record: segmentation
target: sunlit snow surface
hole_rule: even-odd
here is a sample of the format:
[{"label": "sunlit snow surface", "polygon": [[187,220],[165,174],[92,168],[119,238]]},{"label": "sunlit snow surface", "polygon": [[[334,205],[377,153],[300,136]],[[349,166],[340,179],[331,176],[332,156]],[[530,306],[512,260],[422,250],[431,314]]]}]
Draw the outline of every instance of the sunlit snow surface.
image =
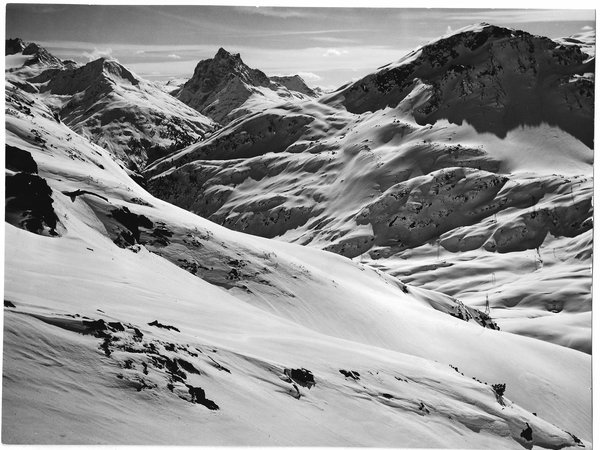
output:
[{"label": "sunlit snow surface", "polygon": [[[45,225],[39,234],[24,230],[18,215],[7,215],[6,229],[2,441],[9,444],[142,444],[506,448],[551,448],[592,447],[591,358],[587,351],[590,308],[566,302],[561,313],[540,314],[526,335],[523,316],[507,307],[528,282],[582,292],[589,282],[585,260],[592,232],[570,239],[548,239],[539,255],[533,250],[501,254],[478,249],[463,253],[450,253],[457,230],[443,236],[440,243],[410,259],[357,256],[354,260],[316,248],[235,232],[153,197],[132,181],[107,152],[59,123],[45,104],[8,83],[7,87],[6,144],[30,153],[37,166],[37,176],[47,181],[57,222],[53,232]],[[398,164],[386,151],[366,152],[364,160],[350,158],[361,149],[348,146],[328,161],[329,154],[297,153],[297,163],[316,178],[297,180],[298,174],[287,168],[289,154],[271,154],[266,161],[282,170],[272,181],[295,186],[316,182],[315,199],[321,189],[338,190],[340,198],[324,201],[324,207],[340,214],[339,231],[360,234],[373,225],[351,228],[346,218],[361,212],[372,179],[366,176],[368,159]],[[348,131],[358,143],[370,135],[385,145],[408,130],[417,141],[426,130],[404,122],[385,109],[371,118],[353,117],[322,104],[306,102],[314,116],[314,134],[355,123]],[[556,151],[570,183],[581,181],[573,193],[555,189],[549,201],[559,205],[588,199],[590,157],[570,142],[570,156]],[[488,291],[501,332],[448,314],[457,304],[445,291],[482,308]],[[511,168],[513,183],[529,186],[530,177],[518,152],[504,155],[496,137],[485,142],[491,156]],[[429,131],[439,140],[460,132],[467,141],[475,132],[438,123]],[[248,196],[238,201],[272,201],[248,179],[238,192]],[[316,183],[318,160],[341,172],[342,176]],[[582,278],[561,271],[560,258],[571,258]],[[533,157],[537,178],[554,173],[540,158]],[[550,128],[543,139],[568,142],[571,137]],[[469,226],[469,234],[488,236],[484,221]],[[528,134],[515,129],[514,146],[529,145]],[[522,210],[502,210],[494,220],[501,224]],[[436,264],[436,282],[428,278],[426,265]],[[522,305],[537,312],[538,299],[532,297]],[[470,255],[476,256],[479,269],[468,272]],[[238,177],[237,160],[227,176]],[[388,184],[384,192],[398,182],[380,177]],[[473,172],[466,168],[464,180],[471,181]],[[127,241],[134,233],[142,244]],[[17,177],[14,166],[5,177]],[[372,267],[382,264],[387,273]],[[304,120],[300,108],[296,120]],[[327,139],[340,139],[334,132]]]},{"label": "sunlit snow surface", "polygon": [[[205,140],[154,162],[146,168],[151,193],[231,229],[332,251],[381,270],[413,286],[420,286],[453,296],[468,305],[484,310],[487,301],[501,329],[591,353],[592,150],[586,143],[593,125],[593,80],[585,75],[593,65],[593,43],[578,36],[568,45],[513,30],[477,24],[433,42],[355,82],[315,100],[275,105],[260,102],[258,97],[246,105],[254,112],[240,117]],[[516,114],[522,123],[511,121]],[[476,35],[485,31],[481,42]]]}]

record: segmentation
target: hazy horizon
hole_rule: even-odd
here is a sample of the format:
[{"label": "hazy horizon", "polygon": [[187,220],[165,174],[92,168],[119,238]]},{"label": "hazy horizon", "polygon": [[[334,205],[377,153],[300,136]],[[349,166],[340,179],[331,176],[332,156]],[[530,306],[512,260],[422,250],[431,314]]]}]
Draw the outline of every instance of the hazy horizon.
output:
[{"label": "hazy horizon", "polygon": [[6,10],[6,38],[15,37],[38,43],[60,58],[84,63],[102,56],[113,57],[143,77],[154,80],[190,77],[198,61],[213,57],[219,47],[241,55],[245,63],[270,75],[300,74],[311,85],[331,89],[371,72],[377,67],[398,59],[414,48],[456,29],[482,21],[523,30],[553,38],[566,36],[595,28],[594,10],[456,9],[348,8],[207,6],[148,6],[21,4],[8,4]]}]

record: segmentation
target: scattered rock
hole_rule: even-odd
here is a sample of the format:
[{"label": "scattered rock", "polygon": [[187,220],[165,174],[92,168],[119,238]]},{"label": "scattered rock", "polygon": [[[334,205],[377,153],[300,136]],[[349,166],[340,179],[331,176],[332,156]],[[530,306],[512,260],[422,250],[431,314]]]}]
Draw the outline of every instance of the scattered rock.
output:
[{"label": "scattered rock", "polygon": [[523,438],[528,441],[532,441],[532,429],[528,423],[526,421],[526,428],[522,430],[521,434],[519,435]]},{"label": "scattered rock", "polygon": [[172,360],[166,357],[163,357],[165,362],[164,361],[164,366],[167,371],[171,376],[174,381],[178,381],[183,382],[187,377],[186,373],[180,369],[177,363],[177,360]]},{"label": "scattered rock", "polygon": [[125,329],[123,325],[119,322],[109,322],[108,325],[109,326],[114,330],[119,331],[125,331]]},{"label": "scattered rock", "polygon": [[286,375],[293,381],[304,387],[310,388],[316,384],[314,377],[311,371],[303,368],[299,369],[289,369],[285,368],[284,373]]},{"label": "scattered rock", "polygon": [[148,325],[169,330],[174,330],[172,331],[180,332],[180,330],[174,326],[169,325],[165,325],[160,323],[156,320],[155,320],[152,322],[148,323]]},{"label": "scattered rock", "polygon": [[58,236],[56,229],[58,222],[58,218],[53,207],[52,190],[48,185],[45,179],[33,174],[20,172],[11,176],[6,176],[5,180],[6,184],[5,199],[5,220],[13,225],[18,226],[28,231],[38,234],[45,234],[46,229],[50,229],[47,233],[51,236]]},{"label": "scattered rock", "polygon": [[585,447],[585,446],[579,438],[573,434],[569,432],[567,432],[573,439],[576,444],[581,447]]},{"label": "scattered rock", "polygon": [[182,369],[189,373],[200,374],[200,371],[194,367],[194,365],[184,359],[178,358],[176,361]]},{"label": "scattered rock", "polygon": [[340,369],[339,372],[345,376],[345,377],[355,379],[353,380],[358,380],[360,379],[360,375],[358,372],[354,371],[349,371],[342,369]]},{"label": "scattered rock", "polygon": [[130,211],[127,207],[123,206],[122,208],[113,210],[110,215],[125,227],[131,234],[134,240],[131,244],[139,243],[141,234],[140,227],[151,229],[153,228],[153,222],[145,216],[136,214]]},{"label": "scattered rock", "polygon": [[188,387],[191,398],[191,403],[198,403],[203,405],[207,408],[211,410],[219,410],[219,406],[213,401],[206,398],[204,390],[200,387],[195,387],[191,385],[185,385]]},{"label": "scattered rock", "polygon": [[502,397],[504,394],[506,388],[506,384],[495,384],[493,385],[492,386],[492,390],[493,389],[497,397]]},{"label": "scattered rock", "polygon": [[107,331],[107,324],[103,319],[99,319],[94,321],[83,321],[83,324],[88,333],[93,334],[97,337],[105,337],[106,335],[105,331]]},{"label": "scattered rock", "polygon": [[132,327],[132,328],[134,332],[134,338],[133,336],[134,341],[141,342],[142,338],[143,338],[143,334],[138,328],[134,327]]}]

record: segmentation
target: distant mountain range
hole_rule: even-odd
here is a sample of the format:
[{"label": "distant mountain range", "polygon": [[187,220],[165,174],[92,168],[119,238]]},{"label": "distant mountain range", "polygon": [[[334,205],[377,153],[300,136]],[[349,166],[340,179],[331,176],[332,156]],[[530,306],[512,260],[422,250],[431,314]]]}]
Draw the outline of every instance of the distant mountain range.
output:
[{"label": "distant mountain range", "polygon": [[[110,151],[131,170],[138,171],[156,159],[204,139],[221,126],[216,120],[221,121],[233,111],[240,108],[251,96],[256,95],[270,102],[299,100],[316,97],[316,93],[309,88],[299,76],[277,77],[272,81],[260,71],[248,68],[238,55],[232,55],[221,48],[214,59],[200,62],[192,78],[171,96],[154,83],[144,80],[114,60],[101,58],[81,66],[72,61],[62,61],[37,44],[24,42],[19,38],[6,40],[6,51],[17,63],[8,76],[27,90],[43,94],[61,119],[70,127]],[[186,107],[178,99],[191,106]]]}]

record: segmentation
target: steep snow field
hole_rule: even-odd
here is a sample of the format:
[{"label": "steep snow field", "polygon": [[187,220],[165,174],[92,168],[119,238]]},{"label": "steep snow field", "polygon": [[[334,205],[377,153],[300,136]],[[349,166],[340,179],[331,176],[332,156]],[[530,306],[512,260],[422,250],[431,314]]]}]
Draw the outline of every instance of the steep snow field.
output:
[{"label": "steep snow field", "polygon": [[523,32],[484,24],[466,28],[427,45],[357,81],[320,98],[291,104],[268,104],[234,120],[202,142],[155,161],[144,169],[152,194],[234,230],[325,249],[380,269],[413,286],[421,286],[451,295],[468,306],[484,309],[487,297],[493,319],[506,330],[591,353],[591,259],[593,131],[593,49],[588,40],[574,38],[564,44]]},{"label": "steep snow field", "polygon": [[[457,316],[477,313],[444,294],[405,284],[390,275],[330,252],[232,231],[153,197],[133,181],[109,152],[70,130],[36,95],[8,84],[6,100],[6,241],[2,433],[3,443],[103,444],[292,445],[494,448],[562,448],[591,446],[591,357],[584,352],[480,325],[477,320],[460,320]],[[350,116],[341,113],[340,121],[328,120],[328,127],[344,123]],[[363,185],[346,183],[359,192]]]}]

